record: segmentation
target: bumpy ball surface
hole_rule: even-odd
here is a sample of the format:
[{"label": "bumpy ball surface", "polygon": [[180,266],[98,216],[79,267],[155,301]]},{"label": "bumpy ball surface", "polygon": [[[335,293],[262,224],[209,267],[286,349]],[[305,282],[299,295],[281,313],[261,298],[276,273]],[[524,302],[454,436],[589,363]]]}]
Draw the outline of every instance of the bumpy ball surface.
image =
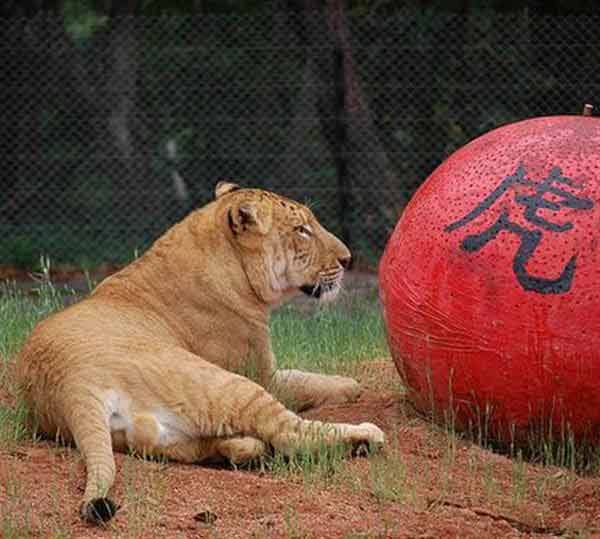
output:
[{"label": "bumpy ball surface", "polygon": [[543,426],[547,433],[597,438],[600,423],[600,120],[592,117],[562,116],[524,120],[489,132],[458,150],[433,172],[411,200],[391,236],[380,264],[380,292],[392,356],[416,406],[426,412],[450,412],[459,425],[486,428],[504,438],[526,434]]}]

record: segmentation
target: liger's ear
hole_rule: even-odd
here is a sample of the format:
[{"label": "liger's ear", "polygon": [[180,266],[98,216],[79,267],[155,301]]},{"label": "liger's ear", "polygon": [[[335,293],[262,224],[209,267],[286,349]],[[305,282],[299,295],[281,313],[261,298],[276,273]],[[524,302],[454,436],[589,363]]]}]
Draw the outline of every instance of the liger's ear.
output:
[{"label": "liger's ear", "polygon": [[241,189],[241,187],[237,184],[225,181],[220,181],[216,184],[215,191],[215,198],[217,199],[222,196],[233,191]]},{"label": "liger's ear", "polygon": [[228,214],[229,225],[233,233],[237,235],[249,231],[257,232],[260,234],[266,234],[269,230],[271,226],[271,215],[264,206],[260,207],[257,203],[250,201],[244,201],[241,204],[231,207]]}]

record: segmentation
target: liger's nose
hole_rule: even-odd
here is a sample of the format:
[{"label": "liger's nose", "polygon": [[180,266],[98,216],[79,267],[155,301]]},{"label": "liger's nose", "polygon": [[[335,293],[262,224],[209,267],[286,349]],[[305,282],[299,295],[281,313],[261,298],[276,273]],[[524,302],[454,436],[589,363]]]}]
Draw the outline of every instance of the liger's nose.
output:
[{"label": "liger's nose", "polygon": [[338,260],[342,267],[347,270],[351,268],[352,262],[352,257],[353,256],[350,255],[339,258],[338,259]]}]

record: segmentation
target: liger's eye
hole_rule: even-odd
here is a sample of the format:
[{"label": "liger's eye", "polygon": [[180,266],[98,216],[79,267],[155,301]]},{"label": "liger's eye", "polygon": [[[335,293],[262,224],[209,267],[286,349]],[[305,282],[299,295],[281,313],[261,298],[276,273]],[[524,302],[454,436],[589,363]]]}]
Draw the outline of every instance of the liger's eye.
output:
[{"label": "liger's eye", "polygon": [[296,226],[296,230],[300,236],[306,239],[310,238],[311,237],[313,233],[312,228],[308,225],[301,225],[297,227]]}]

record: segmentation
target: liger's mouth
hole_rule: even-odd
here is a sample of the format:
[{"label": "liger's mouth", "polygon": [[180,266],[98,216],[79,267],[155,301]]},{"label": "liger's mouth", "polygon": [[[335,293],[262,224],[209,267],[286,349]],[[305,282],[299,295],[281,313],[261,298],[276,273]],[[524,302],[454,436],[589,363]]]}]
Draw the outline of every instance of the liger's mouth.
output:
[{"label": "liger's mouth", "polygon": [[304,285],[300,287],[301,291],[308,296],[316,298],[320,298],[322,291],[322,287],[319,283],[315,285]]},{"label": "liger's mouth", "polygon": [[343,277],[343,270],[341,271],[326,273],[318,276],[316,283],[308,284],[299,287],[302,292],[308,296],[324,301],[328,301],[334,299],[340,290]]},{"label": "liger's mouth", "polygon": [[339,282],[326,283],[321,282],[314,285],[304,285],[299,288],[306,295],[316,299],[324,299],[326,300],[331,299],[336,296],[340,288]]}]

